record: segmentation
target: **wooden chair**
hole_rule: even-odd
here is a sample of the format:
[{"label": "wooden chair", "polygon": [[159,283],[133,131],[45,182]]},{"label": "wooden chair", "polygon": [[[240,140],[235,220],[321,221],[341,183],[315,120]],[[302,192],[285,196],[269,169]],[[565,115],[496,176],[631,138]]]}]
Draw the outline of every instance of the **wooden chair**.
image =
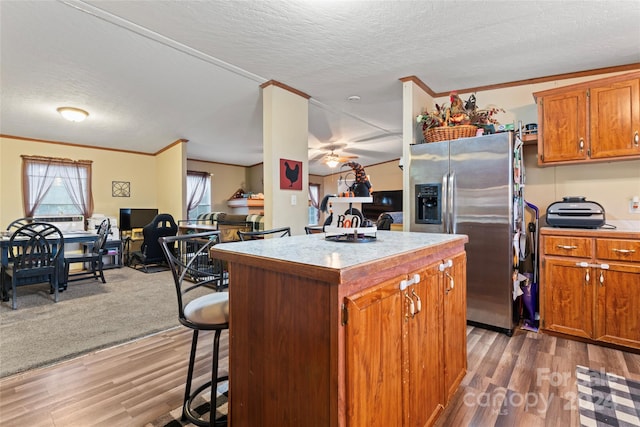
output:
[{"label": "wooden chair", "polygon": [[256,240],[263,239],[267,237],[282,237],[291,236],[290,227],[282,227],[268,230],[254,231],[238,231],[238,236],[241,241],[252,240]]},{"label": "wooden chair", "polygon": [[[92,246],[90,251],[84,253],[64,255],[64,270],[66,281],[65,283],[84,279],[92,276],[95,280],[100,279],[104,284],[106,281],[103,272],[103,258],[106,254],[105,248],[110,227],[110,222],[108,218],[102,221],[97,231],[98,237]],[[87,263],[89,268],[78,273],[70,274],[70,265],[74,263]]]},{"label": "wooden chair", "polygon": [[50,283],[51,291],[54,295],[54,301],[58,303],[59,283],[59,270],[62,266],[60,261],[64,251],[64,238],[60,230],[52,224],[32,222],[18,228],[12,235],[9,243],[8,264],[4,269],[1,279],[2,300],[8,302],[8,285],[5,279],[11,278],[12,300],[12,309],[17,309],[17,286],[41,283],[46,281]]},{"label": "wooden chair", "polygon": [[[211,292],[204,295],[190,298],[194,290],[206,286],[218,289],[222,274],[216,270],[216,261],[210,259],[209,248],[220,241],[220,231],[206,232],[164,237],[159,239],[165,258],[171,269],[177,296],[179,321],[183,325],[193,330],[192,341],[182,412],[182,420],[188,420],[197,426],[219,426],[226,425],[226,418],[215,420],[216,409],[213,403],[209,423],[201,419],[192,410],[191,406],[194,399],[207,389],[211,389],[211,402],[216,402],[216,389],[219,382],[228,381],[228,376],[218,376],[219,341],[222,331],[229,328],[229,305],[228,292]],[[200,330],[210,330],[214,331],[211,379],[191,392],[198,337]]]}]

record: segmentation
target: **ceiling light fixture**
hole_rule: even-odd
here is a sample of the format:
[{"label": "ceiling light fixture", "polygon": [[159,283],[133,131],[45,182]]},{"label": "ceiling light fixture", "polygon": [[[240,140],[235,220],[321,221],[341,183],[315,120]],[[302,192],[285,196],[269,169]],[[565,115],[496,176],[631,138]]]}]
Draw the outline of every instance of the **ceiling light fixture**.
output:
[{"label": "ceiling light fixture", "polygon": [[333,158],[331,158],[325,163],[331,168],[335,168],[338,164],[339,163],[337,159]]},{"label": "ceiling light fixture", "polygon": [[64,119],[74,122],[82,122],[90,114],[84,110],[72,107],[60,107],[56,109]]},{"label": "ceiling light fixture", "polygon": [[352,95],[347,98],[348,101],[353,102],[357,102],[361,100],[360,96],[356,95]]}]

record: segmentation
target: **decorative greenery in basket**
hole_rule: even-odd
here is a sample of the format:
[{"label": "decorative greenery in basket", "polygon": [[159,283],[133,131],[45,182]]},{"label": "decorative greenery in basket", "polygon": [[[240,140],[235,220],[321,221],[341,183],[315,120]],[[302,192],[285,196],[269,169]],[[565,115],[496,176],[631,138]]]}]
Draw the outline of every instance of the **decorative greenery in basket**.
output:
[{"label": "decorative greenery in basket", "polygon": [[502,108],[493,107],[486,109],[477,109],[475,94],[472,94],[467,101],[463,101],[456,92],[451,92],[450,97],[450,105],[443,104],[443,106],[435,105],[435,110],[428,112],[424,112],[416,117],[417,123],[422,124],[422,130],[427,142],[432,142],[467,137],[475,136],[478,128],[483,128],[485,133],[494,133],[494,124],[499,124],[494,116],[500,112],[505,112]]}]

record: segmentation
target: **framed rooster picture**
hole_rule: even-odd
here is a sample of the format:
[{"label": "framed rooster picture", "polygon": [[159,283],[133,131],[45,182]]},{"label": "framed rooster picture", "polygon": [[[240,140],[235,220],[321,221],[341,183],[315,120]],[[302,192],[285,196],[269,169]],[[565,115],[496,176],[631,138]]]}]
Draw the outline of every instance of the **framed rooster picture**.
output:
[{"label": "framed rooster picture", "polygon": [[280,189],[298,190],[302,190],[303,171],[302,170],[302,162],[288,159],[280,159]]}]

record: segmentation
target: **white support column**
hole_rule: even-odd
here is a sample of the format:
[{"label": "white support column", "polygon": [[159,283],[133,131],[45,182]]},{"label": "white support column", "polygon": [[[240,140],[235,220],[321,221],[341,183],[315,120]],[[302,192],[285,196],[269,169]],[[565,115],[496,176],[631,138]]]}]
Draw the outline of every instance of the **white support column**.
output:
[{"label": "white support column", "polygon": [[[291,227],[292,234],[304,234],[304,227],[307,223],[308,211],[308,100],[310,96],[277,82],[271,81],[262,85],[263,91],[263,139],[264,159],[265,229],[287,226]],[[281,175],[286,173],[280,169],[281,159],[289,160],[288,164],[292,171],[296,162],[300,162],[296,180],[293,184],[285,175],[286,186],[281,189]],[[300,185],[301,189],[290,189],[288,185]],[[290,172],[289,177],[296,178],[296,172]]]}]

